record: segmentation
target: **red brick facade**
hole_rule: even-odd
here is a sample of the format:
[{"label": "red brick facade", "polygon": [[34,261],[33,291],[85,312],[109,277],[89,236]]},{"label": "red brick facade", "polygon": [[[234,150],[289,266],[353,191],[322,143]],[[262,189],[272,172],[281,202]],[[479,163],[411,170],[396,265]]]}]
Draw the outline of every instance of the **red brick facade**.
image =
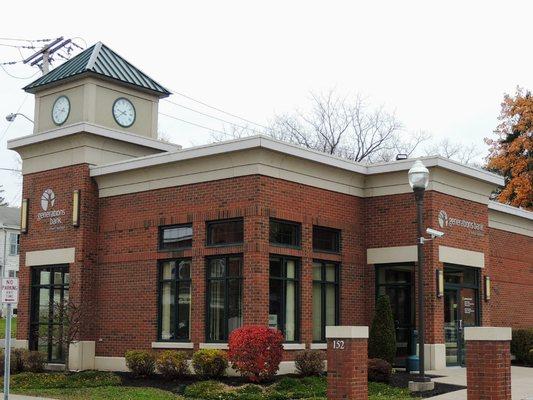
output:
[{"label": "red brick facade", "polygon": [[[30,270],[25,264],[24,252],[69,247],[76,247],[76,261],[70,265],[72,298],[81,300],[87,320],[81,333],[82,339],[96,341],[96,356],[123,356],[126,349],[149,348],[157,338],[157,260],[183,257],[192,258],[191,340],[196,348],[205,341],[205,325],[206,257],[218,254],[242,254],[244,259],[243,282],[243,324],[267,324],[269,301],[269,254],[296,256],[301,259],[300,307],[300,342],[308,346],[312,341],[312,260],[332,260],[340,263],[340,325],[369,325],[372,317],[375,293],[375,266],[366,264],[366,248],[415,245],[416,241],[416,219],[414,198],[411,193],[369,198],[361,198],[264,176],[254,175],[98,199],[98,190],[87,165],[78,165],[24,176],[23,197],[29,199],[29,231],[21,237],[19,325],[18,339],[28,339]],[[488,206],[428,190],[425,205],[426,226],[438,228],[438,212],[442,209],[455,216],[484,224],[483,232],[475,234],[464,228],[445,229],[446,237],[425,245],[426,269],[426,299],[427,343],[443,343],[443,300],[435,296],[435,270],[444,268],[438,259],[438,246],[442,245],[486,253],[484,274],[491,275],[494,287],[493,300],[482,304],[483,324],[533,326],[532,310],[522,310],[518,319],[513,303],[519,294],[512,294],[519,285],[533,287],[532,238],[488,228]],[[206,221],[233,217],[244,217],[244,245],[224,247],[206,247]],[[193,249],[176,252],[158,251],[158,226],[178,223],[193,223]],[[298,250],[269,244],[269,221],[272,217],[298,222],[302,225],[302,245]],[[40,196],[46,188],[52,188],[58,197],[55,207],[66,210],[62,230],[54,230],[35,218],[40,210]],[[312,245],[313,224],[342,230],[342,251],[338,254],[313,252]],[[81,190],[81,225],[76,228],[71,225],[72,192],[75,188]]]},{"label": "red brick facade", "polygon": [[466,359],[467,375],[467,396],[468,400],[511,400],[511,368],[510,345],[509,341],[473,341],[467,341],[467,355]]},{"label": "red brick facade", "polygon": [[333,338],[328,340],[327,361],[328,368],[327,373],[327,399],[336,400],[344,399],[363,400],[368,399],[368,341],[366,338],[350,339],[337,339]]}]

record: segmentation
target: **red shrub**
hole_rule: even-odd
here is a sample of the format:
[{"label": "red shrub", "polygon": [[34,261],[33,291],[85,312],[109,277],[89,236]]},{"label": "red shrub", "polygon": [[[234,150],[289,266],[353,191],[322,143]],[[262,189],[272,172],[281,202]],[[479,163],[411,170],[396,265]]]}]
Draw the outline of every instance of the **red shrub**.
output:
[{"label": "red shrub", "polygon": [[259,382],[272,379],[278,370],[282,359],[284,338],[280,331],[263,326],[246,326],[241,328],[234,330],[229,337],[229,358],[234,369],[241,373],[241,375],[253,382]]}]

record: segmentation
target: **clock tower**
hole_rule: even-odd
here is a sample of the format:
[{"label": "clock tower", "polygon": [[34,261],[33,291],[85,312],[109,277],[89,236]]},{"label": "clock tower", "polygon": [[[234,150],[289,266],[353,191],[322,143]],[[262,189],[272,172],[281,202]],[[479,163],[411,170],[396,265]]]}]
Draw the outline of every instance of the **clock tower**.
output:
[{"label": "clock tower", "polygon": [[98,42],[75,57],[25,87],[24,90],[35,95],[35,122],[34,133],[41,133],[61,127],[65,127],[80,123],[87,123],[110,129],[131,133],[154,139],[157,137],[158,100],[168,96],[170,92],[101,42]]}]

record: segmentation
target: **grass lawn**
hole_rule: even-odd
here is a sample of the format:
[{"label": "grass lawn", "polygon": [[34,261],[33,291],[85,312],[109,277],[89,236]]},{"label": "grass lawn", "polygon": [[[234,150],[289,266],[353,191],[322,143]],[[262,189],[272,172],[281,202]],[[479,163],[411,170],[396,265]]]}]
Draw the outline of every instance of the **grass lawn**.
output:
[{"label": "grass lawn", "polygon": [[[17,318],[12,318],[11,323],[11,336],[12,338],[16,338],[17,328]],[[4,339],[5,337],[5,331],[6,319],[4,318],[0,318],[0,339]]]},{"label": "grass lawn", "polygon": [[[204,381],[179,385],[177,381],[173,391],[150,387],[137,387],[123,386],[120,377],[112,373],[88,371],[70,375],[58,373],[44,373],[38,374],[24,373],[13,376],[11,384],[13,393],[31,395],[66,400],[80,400],[84,399],[101,400],[201,400],[278,400],[301,399],[326,400],[326,379],[317,377],[305,378],[283,378],[273,384],[264,386],[254,385],[229,386],[217,381]],[[408,400],[413,399],[406,389],[400,389],[377,383],[369,383],[369,400]]]}]

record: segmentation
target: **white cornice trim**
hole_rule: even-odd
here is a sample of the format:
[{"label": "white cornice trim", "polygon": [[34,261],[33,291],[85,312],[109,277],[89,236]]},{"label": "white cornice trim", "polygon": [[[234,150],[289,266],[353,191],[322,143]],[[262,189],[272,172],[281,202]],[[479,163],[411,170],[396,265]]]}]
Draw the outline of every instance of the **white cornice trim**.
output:
[{"label": "white cornice trim", "polygon": [[373,164],[368,166],[368,175],[402,171],[408,171],[416,160],[421,160],[427,168],[436,167],[440,167],[464,175],[468,176],[500,186],[504,186],[504,178],[498,175],[478,168],[462,164],[455,161],[438,156],[430,156],[413,159],[410,159],[385,163]]},{"label": "white cornice trim", "polygon": [[257,148],[263,148],[328,165],[362,174],[366,173],[366,166],[343,159],[276,140],[264,136],[258,135],[239,139],[188,148],[170,153],[151,155],[104,165],[91,167],[91,176],[96,176],[142,168],[191,159]]},{"label": "white cornice trim", "polygon": [[181,149],[181,146],[134,134],[106,128],[98,125],[82,122],[54,129],[37,134],[33,134],[18,138],[8,141],[7,148],[13,150],[22,147],[55,139],[75,134],[84,133],[88,133],[104,137],[160,150],[167,152],[172,152]]},{"label": "white cornice trim", "polygon": [[531,220],[533,220],[533,212],[520,208],[501,203],[494,201],[489,201],[488,205],[488,209],[500,212],[513,215]]},{"label": "white cornice trim", "polygon": [[[91,176],[98,176],[180,161],[231,152],[257,148],[263,148],[342,169],[365,175],[370,175],[409,170],[415,159],[379,164],[367,165],[351,161],[277,140],[261,135],[257,135],[244,138],[190,148],[170,153],[151,155],[104,165],[95,166],[91,168]],[[493,173],[468,166],[440,157],[438,156],[421,158],[427,167],[439,167],[486,182],[497,185],[503,186],[504,182],[503,178]]]}]

